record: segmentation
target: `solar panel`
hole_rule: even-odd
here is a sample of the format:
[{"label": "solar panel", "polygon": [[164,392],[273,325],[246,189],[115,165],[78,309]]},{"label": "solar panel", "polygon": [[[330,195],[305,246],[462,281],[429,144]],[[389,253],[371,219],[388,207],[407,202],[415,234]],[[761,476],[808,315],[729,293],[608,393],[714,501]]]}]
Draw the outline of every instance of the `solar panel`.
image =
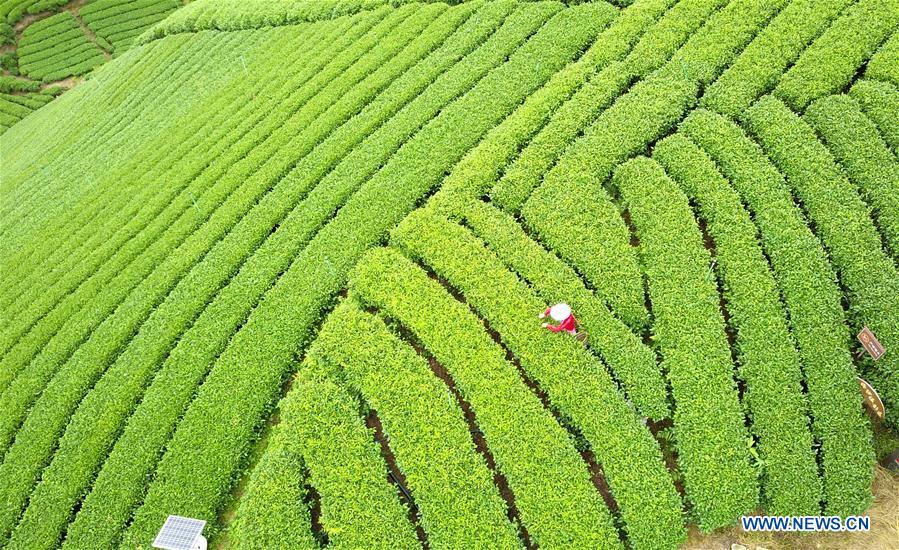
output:
[{"label": "solar panel", "polygon": [[206,524],[206,521],[183,517],[174,515],[170,515],[156,537],[153,543],[153,547],[165,550],[194,550]]}]

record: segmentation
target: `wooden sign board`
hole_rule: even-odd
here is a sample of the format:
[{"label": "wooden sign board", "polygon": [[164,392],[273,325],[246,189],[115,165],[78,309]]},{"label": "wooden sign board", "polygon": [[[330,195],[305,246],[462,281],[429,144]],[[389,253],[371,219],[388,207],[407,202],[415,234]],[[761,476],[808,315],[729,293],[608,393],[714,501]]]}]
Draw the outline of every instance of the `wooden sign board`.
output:
[{"label": "wooden sign board", "polygon": [[861,391],[864,399],[864,403],[867,409],[879,420],[883,420],[885,415],[885,410],[884,405],[879,395],[870,383],[859,377],[858,379]]},{"label": "wooden sign board", "polygon": [[866,325],[857,336],[858,339],[871,357],[876,361],[882,358],[886,352],[885,348],[882,345],[877,339],[871,330]]}]

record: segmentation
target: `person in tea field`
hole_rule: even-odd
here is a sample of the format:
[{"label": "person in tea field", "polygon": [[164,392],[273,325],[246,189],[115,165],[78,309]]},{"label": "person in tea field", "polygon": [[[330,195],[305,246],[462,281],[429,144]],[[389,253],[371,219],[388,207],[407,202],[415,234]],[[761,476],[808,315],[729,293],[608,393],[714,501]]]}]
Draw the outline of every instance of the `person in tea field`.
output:
[{"label": "person in tea field", "polygon": [[549,307],[537,316],[542,319],[548,315],[559,324],[555,325],[546,322],[542,323],[542,327],[556,333],[564,331],[569,333],[582,342],[586,343],[586,334],[577,330],[579,323],[575,317],[569,305],[564,303],[559,303]]}]

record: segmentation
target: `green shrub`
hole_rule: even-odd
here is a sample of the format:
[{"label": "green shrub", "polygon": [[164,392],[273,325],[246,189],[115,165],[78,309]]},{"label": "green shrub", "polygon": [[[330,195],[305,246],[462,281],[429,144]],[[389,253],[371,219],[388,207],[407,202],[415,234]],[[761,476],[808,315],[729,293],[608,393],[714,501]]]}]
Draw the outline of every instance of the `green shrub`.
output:
[{"label": "green shrub", "polygon": [[[186,212],[196,211],[210,199],[203,196],[226,172],[229,167],[244,158],[287,118],[283,110],[257,109],[258,104],[247,104],[244,94],[236,89],[234,94],[223,94],[210,107],[213,118],[224,111],[224,119],[212,118],[212,134],[198,144],[190,139],[200,130],[195,126],[187,124],[179,138],[160,146],[159,154],[128,163],[122,172],[113,172],[108,182],[120,177],[133,177],[133,173],[144,174],[147,179],[161,178],[171,183],[161,189],[147,189],[148,194],[128,202],[129,194],[118,193],[118,198],[106,197],[88,201],[87,213],[104,225],[92,227],[93,218],[75,219],[62,232],[78,236],[79,222],[88,226],[84,239],[72,239],[84,252],[65,250],[46,253],[45,269],[34,272],[46,282],[39,288],[24,286],[11,310],[20,304],[27,313],[42,314],[98,269],[105,274],[121,271],[121,265],[110,270],[109,257],[123,262],[147,247]],[[279,106],[297,90],[295,109],[299,108],[324,86],[324,82],[346,70],[360,52],[356,50],[334,57],[324,53],[296,73],[272,84],[272,89],[280,92],[263,95],[268,105]],[[0,337],[0,348],[7,348],[23,333],[28,330],[36,317],[27,317],[11,327],[15,332]],[[334,44],[338,51],[350,44],[373,25],[377,19],[369,18]],[[49,238],[49,243],[32,243],[38,251],[59,249],[58,241]],[[200,47],[207,40],[218,46],[215,51],[228,51],[226,39],[222,45],[210,35],[205,35]],[[266,157],[257,153],[251,160],[258,163]],[[234,101],[246,108],[230,111]],[[102,206],[108,206],[106,215],[97,215]],[[326,70],[321,70],[333,59],[334,64]],[[48,273],[58,274],[59,279],[48,277]],[[289,44],[291,36],[287,35],[283,44]],[[272,59],[272,63],[284,64],[280,59]],[[257,35],[254,40],[264,40],[264,36]],[[182,143],[188,146],[173,150]],[[102,198],[114,203],[110,206]]]},{"label": "green shrub", "polygon": [[576,341],[564,335],[550,333],[541,327],[536,315],[547,306],[513,274],[476,238],[463,228],[424,210],[419,210],[407,217],[393,233],[392,241],[426,264],[464,294],[467,300],[498,332],[502,340],[520,361],[523,369],[545,392],[553,408],[580,430],[590,443],[618,506],[631,543],[638,548],[676,548],[685,536],[680,501],[656,443],[648,429],[642,426],[632,407],[626,402],[602,364]]},{"label": "green shrub", "polygon": [[892,36],[877,51],[871,58],[866,65],[865,76],[867,78],[889,82],[895,86],[899,87],[899,30],[894,30]]},{"label": "green shrub", "polygon": [[679,127],[714,160],[748,207],[759,230],[763,247],[771,263],[786,305],[793,335],[797,342],[804,369],[813,434],[819,443],[827,513],[842,515],[863,513],[870,501],[874,461],[869,424],[862,411],[860,394],[848,345],[849,335],[841,303],[841,292],[821,244],[808,227],[781,175],[756,144],[728,119],[705,110],[697,110]]},{"label": "green shrub", "polygon": [[102,52],[83,32],[74,16],[68,12],[64,12],[38,21],[28,26],[22,35],[17,53],[19,57],[19,65],[21,72],[33,78],[47,82],[85,73],[105,61]]},{"label": "green shrub", "polygon": [[[180,336],[178,344],[167,359],[106,462],[68,535],[73,545],[106,545],[109,538],[97,538],[99,533],[111,538],[124,526],[131,509],[143,491],[147,476],[152,470],[168,436],[189,402],[194,390],[231,336],[277,277],[339,205],[340,197],[346,197],[350,192],[323,181],[281,221],[278,230],[258,248],[188,331]],[[505,9],[492,4],[482,11],[482,21],[471,20],[456,33],[463,47],[470,47],[491,30],[492,21],[504,14]],[[376,124],[379,109],[375,108],[373,113],[358,120],[357,124]],[[421,64],[431,70],[440,69],[439,59],[426,58]],[[375,100],[371,107],[389,108],[393,102]],[[351,126],[363,136],[367,133],[366,127]],[[416,89],[406,82],[397,82],[406,85],[406,92]],[[303,185],[302,181],[291,178],[291,185]],[[179,394],[174,394],[172,388],[179,388]],[[426,72],[419,77],[426,78],[430,73]],[[372,136],[379,137],[380,130]]]},{"label": "green shrub", "polygon": [[[149,542],[162,517],[176,509],[194,517],[215,518],[218,506],[232,484],[261,418],[272,404],[298,346],[302,348],[322,312],[342,286],[348,272],[363,252],[383,237],[389,227],[398,222],[442,177],[445,172],[486,132],[587,44],[606,22],[600,15],[609,11],[608,5],[588,4],[560,12],[500,66],[406,142],[393,158],[356,193],[298,256],[233,338],[216,362],[199,393],[186,412],[159,465],[156,477],[125,538],[125,544],[137,546]],[[552,4],[529,4],[531,26],[537,14],[548,16],[560,8]],[[539,51],[542,61],[536,69],[532,60]],[[194,453],[198,444],[207,451]]]},{"label": "green shrub", "polygon": [[[887,255],[869,213],[869,209],[860,198],[856,189],[847,179],[825,146],[817,140],[812,128],[777,99],[768,96],[756,103],[746,114],[746,128],[757,137],[768,155],[785,175],[788,183],[802,203],[823,241],[847,291],[853,328],[859,331],[864,324],[873,331],[886,349],[899,349],[899,273],[895,264]],[[899,424],[899,377],[894,376],[899,366],[899,356],[888,355],[873,365],[873,369],[881,378],[878,389],[885,403],[890,422]]]},{"label": "green shrub", "polygon": [[109,51],[115,49],[118,54],[128,49],[135,38],[149,28],[166,18],[170,14],[184,5],[177,0],[139,0],[132,2],[123,2],[119,0],[96,0],[84,6],[79,10],[79,14],[89,28],[96,34],[98,43]]},{"label": "green shrub", "polygon": [[710,83],[785,1],[760,3],[752,0],[737,0],[715,13],[672,57],[668,63],[635,85],[599,116],[577,141],[573,142],[522,208],[522,214],[530,230],[577,268],[617,315],[632,328],[639,329],[649,322],[644,306],[642,286],[633,252],[629,245],[627,228],[602,186],[615,165],[644,150],[648,144],[664,135],[694,103],[701,86]]},{"label": "green shrub", "polygon": [[33,92],[39,90],[40,86],[40,83],[11,76],[0,75],[0,93],[19,92]]},{"label": "green shrub", "polygon": [[[277,185],[248,210],[246,203],[237,207],[247,213],[237,217],[238,221],[170,292],[144,323],[113,366],[84,400],[90,413],[86,416],[75,414],[50,466],[46,469],[12,540],[31,540],[29,546],[37,547],[41,541],[54,539],[54,529],[62,530],[77,496],[84,491],[127,414],[133,407],[157,366],[197,315],[246,259],[284,218],[290,209],[308,190],[308,186]],[[363,61],[379,67],[338,100],[331,99],[332,107],[317,119],[317,124],[294,136],[298,142],[315,143],[320,137],[315,133],[336,126],[367,102],[384,86],[427,53],[458,26],[462,19],[471,12],[468,5],[430,23],[435,13],[439,14],[442,7],[435,4],[433,8],[420,9],[420,21],[408,21],[404,31],[392,35],[398,46],[406,45],[410,37],[417,36],[409,46],[397,54],[386,44],[381,45],[381,52]],[[98,416],[102,416],[109,430],[86,430],[79,435],[79,422],[83,420],[85,426],[95,426]],[[214,214],[202,229],[193,234],[192,239],[220,223]],[[252,178],[243,183],[242,189],[252,189]],[[165,268],[180,251],[166,258]],[[292,154],[304,151],[298,146],[294,146]],[[262,170],[264,178],[273,171]],[[423,25],[428,25],[427,32],[420,32]],[[290,128],[295,122],[289,121],[284,128]],[[389,63],[382,62],[393,54]]]},{"label": "green shrub", "polygon": [[[292,151],[282,145],[309,125],[310,119],[323,111],[345,92],[353,88],[370,67],[380,66],[384,59],[375,54],[355,70],[345,71],[346,81],[342,87],[333,83],[324,97],[318,97],[293,113],[276,113],[271,122],[280,127],[280,132],[252,152],[239,167],[212,186],[212,196],[201,196],[196,211],[189,211],[180,224],[173,224],[157,242],[102,292],[102,300],[94,300],[93,306],[78,310],[79,322],[67,321],[62,332],[55,335],[48,360],[42,361],[42,369],[28,368],[24,380],[18,379],[9,387],[18,389],[23,386],[29,390],[8,392],[2,397],[13,396],[12,412],[22,414],[30,400],[36,397],[42,382],[52,377],[51,385],[59,389],[54,392],[44,391],[40,398],[42,415],[30,414],[24,428],[16,433],[15,460],[6,460],[0,468],[0,481],[14,475],[16,481],[3,482],[0,491],[8,505],[0,516],[0,536],[7,532],[7,519],[16,516],[15,502],[22,505],[34,480],[34,473],[45,461],[74,407],[104,369],[125,347],[147,318],[199,259],[205,255],[263,195],[281,172],[275,163],[290,163],[289,159],[269,155],[272,150]],[[53,537],[39,532],[63,527],[36,511],[31,514],[27,512],[16,530],[13,541],[34,547],[40,544],[55,544]],[[55,491],[79,492],[80,479],[70,470],[57,481],[44,481],[52,503],[56,498]],[[64,522],[70,513],[69,506],[49,504],[57,510],[57,521]],[[435,10],[424,10],[417,24],[422,28],[436,15]],[[13,427],[18,417],[11,414],[3,418],[2,428]],[[371,40],[390,30],[397,21],[388,20]],[[406,36],[399,32],[397,40],[416,35],[416,25],[409,24]],[[377,52],[387,58],[402,42]],[[73,333],[87,332],[90,336],[85,344]],[[88,475],[93,459],[87,459],[80,465],[88,470],[81,475]],[[219,284],[214,280],[206,280],[206,290]],[[229,270],[216,272],[217,277],[229,276]],[[225,249],[221,253],[226,256],[240,251]],[[365,41],[359,41],[355,47],[367,49]],[[44,507],[31,499],[34,510]],[[104,434],[90,430],[91,434],[102,438]],[[167,321],[163,316],[160,323],[164,328]],[[400,13],[401,21],[408,14]],[[265,162],[265,169],[257,169]]]},{"label": "green shrub", "polygon": [[[305,486],[298,482],[306,473],[301,451],[293,438],[296,434],[290,430],[290,425],[282,420],[275,426],[265,452],[251,472],[230,530],[230,541],[233,548],[240,549],[266,550],[282,546],[306,550],[320,549],[320,543],[310,531],[312,520],[307,500],[309,496]],[[373,480],[367,480],[363,491],[383,493],[383,489]],[[361,496],[355,493],[349,502],[355,502]],[[362,448],[364,453],[371,453],[367,446]],[[353,456],[355,461],[366,454]],[[382,500],[390,506],[394,506],[389,500]],[[397,525],[403,526],[404,517]]]},{"label": "green shrub", "polygon": [[719,293],[713,279],[709,279],[711,259],[685,196],[657,163],[640,156],[616,168],[614,182],[630,212],[640,241],[640,253],[653,306],[654,320],[653,331],[663,357],[663,368],[668,374],[675,404],[674,423],[679,468],[683,475],[687,498],[699,527],[705,531],[732,524],[740,516],[754,510],[758,497],[758,486],[747,445],[749,439],[734,379],[733,367],[719,304]]},{"label": "green shrub", "polygon": [[612,315],[607,306],[585,287],[582,281],[570,267],[528,237],[522,228],[509,215],[479,201],[470,201],[472,204],[460,205],[460,215],[475,234],[482,238],[499,257],[533,287],[546,303],[568,302],[575,311],[584,331],[588,334],[591,347],[599,352],[623,387],[626,394],[643,415],[657,421],[670,416],[666,383],[651,349],[622,322]]},{"label": "green shrub", "polygon": [[773,515],[820,515],[821,487],[802,385],[801,362],[790,332],[777,284],[757,239],[757,231],[749,214],[741,204],[739,196],[721,175],[712,161],[690,140],[679,134],[662,140],[654,149],[653,156],[690,199],[698,203],[699,215],[707,222],[707,231],[714,243],[718,275],[731,325],[735,331],[739,377],[746,383],[742,401],[751,420],[751,430],[755,437],[762,469],[763,502],[767,513]]},{"label": "green shrub", "polygon": [[[285,472],[276,471],[285,461],[296,464],[300,459],[308,469],[308,482],[320,494],[322,527],[328,534],[329,546],[336,548],[419,548],[420,544],[409,521],[407,508],[399,502],[396,487],[388,482],[386,464],[371,433],[358,413],[358,401],[331,381],[315,378],[313,373],[298,376],[288,397],[281,403],[281,419],[271,444],[253,475],[247,500],[241,504],[234,535],[237,548],[266,548],[290,546],[319,547],[309,534],[310,521],[301,526],[295,517],[297,509],[306,507],[302,501],[285,502],[282,496],[303,491],[296,466]],[[317,366],[307,361],[304,365],[311,371]],[[273,488],[266,487],[266,483],[275,483]]]},{"label": "green shrub", "polygon": [[700,104],[705,108],[736,118],[759,97],[772,89],[783,72],[817,36],[821,34],[848,4],[849,0],[802,0],[791,2],[765,27],[726,71],[706,89]]},{"label": "green shrub", "polygon": [[309,366],[331,365],[354,393],[360,393],[366,406],[376,411],[382,425],[383,431],[420,513],[421,523],[430,545],[445,548],[454,547],[513,548],[521,545],[516,529],[506,516],[506,508],[483,457],[476,453],[469,428],[458,405],[447,397],[447,386],[431,372],[428,362],[410,346],[393,335],[379,319],[362,311],[350,302],[345,302],[330,315],[307,353],[317,364]]},{"label": "green shrub", "polygon": [[[292,2],[272,2],[268,0],[220,0],[214,3],[204,2],[192,2],[178,10],[159,24],[152,27],[135,41],[136,44],[143,44],[172,34],[196,32],[204,30],[214,30],[231,31],[290,25],[335,18],[342,16],[356,14],[366,10],[372,10],[388,5],[395,7],[414,2],[417,0],[300,0]],[[451,1],[445,3],[456,4],[460,2]]]},{"label": "green shrub", "polygon": [[899,117],[894,116],[899,110],[899,89],[888,83],[863,79],[856,82],[850,90],[851,97],[858,101],[865,114],[877,127],[884,139],[890,146],[894,154],[899,154]]},{"label": "green shrub", "polygon": [[650,78],[639,83],[601,115],[583,138],[573,143],[523,207],[522,214],[528,227],[551,248],[573,264],[617,316],[638,333],[649,323],[644,304],[643,287],[635,254],[629,243],[629,234],[618,210],[600,183],[607,175],[605,171],[631,154],[645,147],[646,143],[674,125],[694,100],[697,87],[684,79]]},{"label": "green shrub", "polygon": [[10,52],[0,56],[0,68],[5,71],[9,72],[13,76],[19,76],[18,65],[18,60],[15,52]]},{"label": "green shrub", "polygon": [[0,22],[0,44],[16,44],[16,35],[13,26],[5,22]]},{"label": "green shrub", "polygon": [[635,3],[619,15],[607,30],[600,35],[597,40],[599,54],[592,65],[594,72],[570,99],[554,112],[549,122],[527,145],[508,167],[491,192],[491,199],[507,211],[517,213],[534,188],[538,186],[543,175],[581,128],[587,126],[591,118],[611,102],[630,81],[632,76],[621,61],[638,41],[660,26],[656,21],[661,15],[663,20],[678,20],[679,4],[672,10],[666,11],[672,2],[644,0]]},{"label": "green shrub", "polygon": [[796,62],[781,79],[773,93],[795,110],[802,111],[814,100],[837,92],[850,82],[858,70],[899,23],[899,0],[861,0],[849,8],[818,38],[805,50]]},{"label": "green shrub", "polygon": [[826,97],[811,104],[804,115],[804,119],[813,126],[854,183],[857,185],[866,203],[873,207],[875,220],[883,236],[886,247],[895,258],[899,258],[899,164],[878,132],[876,127],[862,112],[858,103],[847,95]]},{"label": "green shrub", "polygon": [[427,350],[447,369],[463,399],[469,402],[495,460],[497,468],[507,479],[522,520],[534,544],[546,547],[573,546],[591,548],[621,548],[612,519],[600,495],[592,485],[586,467],[569,436],[521,379],[515,367],[505,360],[504,350],[485,332],[482,322],[422,270],[392,249],[375,249],[364,256],[351,275],[350,288],[367,303],[373,305],[411,331]]}]

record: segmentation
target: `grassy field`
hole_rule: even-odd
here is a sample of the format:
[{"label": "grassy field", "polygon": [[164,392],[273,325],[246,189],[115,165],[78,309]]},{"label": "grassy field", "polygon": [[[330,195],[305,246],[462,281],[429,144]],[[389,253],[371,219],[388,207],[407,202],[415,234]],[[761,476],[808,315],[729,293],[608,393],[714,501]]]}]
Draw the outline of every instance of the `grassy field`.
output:
[{"label": "grassy field", "polygon": [[[4,75],[0,115],[0,337],[0,549],[148,548],[169,513],[201,518],[215,548],[731,548],[899,548],[898,478],[877,465],[899,442],[899,0],[635,0],[631,3],[483,0],[452,3],[399,0],[263,0],[131,1],[97,0],[29,25],[17,47],[22,71],[47,82],[90,70],[86,79],[63,93]],[[738,527],[741,515],[872,516],[870,534],[747,534]],[[554,302],[570,303],[587,341],[543,329],[538,314]],[[857,377],[871,381],[886,405],[886,418],[874,421],[864,409]],[[887,351],[875,362],[856,337],[866,326]],[[10,21],[48,4],[5,1]]]}]

